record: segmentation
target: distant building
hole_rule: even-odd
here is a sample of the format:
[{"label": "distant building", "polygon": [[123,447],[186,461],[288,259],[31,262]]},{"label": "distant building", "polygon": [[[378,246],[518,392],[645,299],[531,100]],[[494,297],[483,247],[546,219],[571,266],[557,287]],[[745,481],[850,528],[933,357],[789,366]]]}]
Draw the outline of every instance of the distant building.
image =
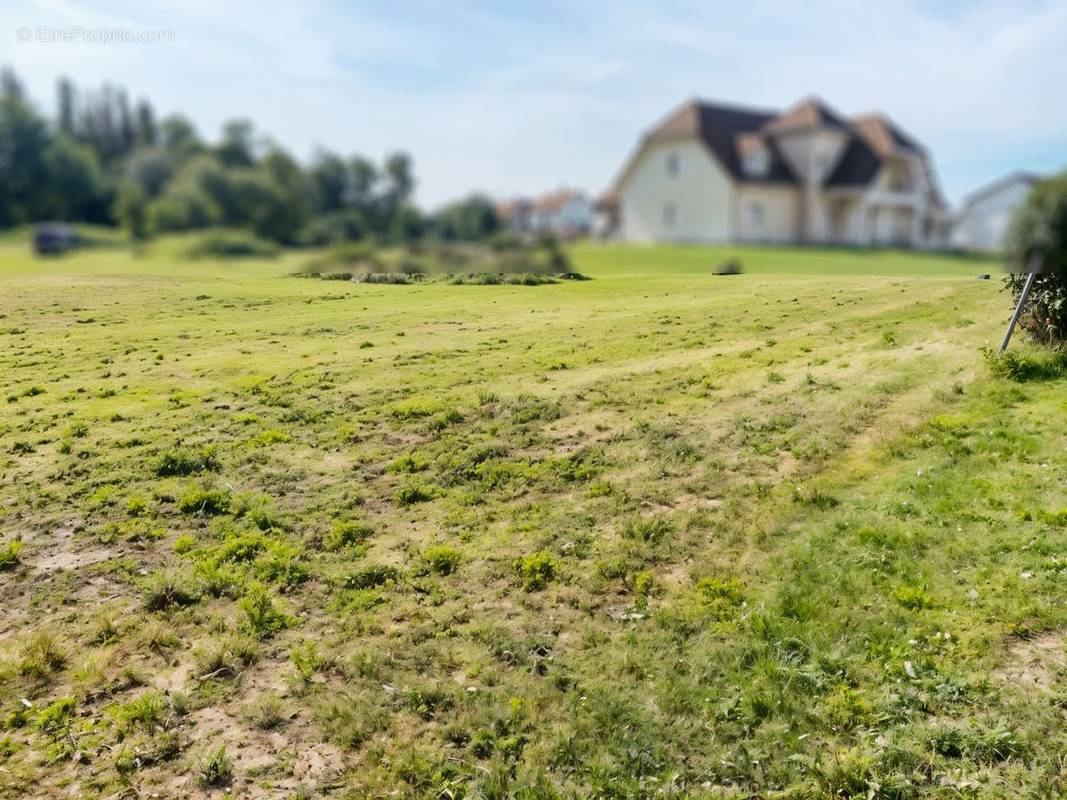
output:
[{"label": "distant building", "polygon": [[532,202],[525,198],[514,198],[509,200],[499,202],[494,206],[497,216],[505,226],[516,233],[525,234],[531,232],[531,222]]},{"label": "distant building", "polygon": [[508,228],[518,233],[533,235],[547,233],[566,238],[587,235],[592,228],[594,219],[593,203],[585,193],[568,189],[562,189],[534,199],[516,198],[496,204],[496,211]]},{"label": "distant building", "polygon": [[1005,238],[1016,210],[1022,204],[1034,185],[1040,180],[1040,176],[1020,171],[1008,175],[981,188],[966,197],[962,208],[956,218],[951,237],[952,246],[962,249],[993,252],[1002,250],[1005,245]]},{"label": "distant building", "polygon": [[611,188],[618,198],[620,238],[629,241],[765,242],[936,247],[946,243],[950,219],[938,188],[931,158],[923,146],[880,113],[847,119],[813,97],[782,113],[697,101],[686,102],[647,132]]},{"label": "distant building", "polygon": [[613,239],[618,237],[620,224],[619,205],[618,195],[613,191],[609,190],[598,197],[594,203],[594,219],[591,234],[599,239]]}]

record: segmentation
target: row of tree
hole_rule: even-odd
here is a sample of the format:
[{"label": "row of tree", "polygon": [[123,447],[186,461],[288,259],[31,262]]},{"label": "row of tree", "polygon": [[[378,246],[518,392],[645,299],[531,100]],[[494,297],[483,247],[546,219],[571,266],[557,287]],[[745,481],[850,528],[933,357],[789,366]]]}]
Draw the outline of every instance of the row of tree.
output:
[{"label": "row of tree", "polygon": [[496,232],[501,225],[488,198],[474,196],[449,205],[428,217],[413,205],[414,175],[411,157],[399,151],[378,164],[358,154],[347,158],[322,150],[306,168],[269,138],[259,136],[249,120],[227,122],[218,143],[204,142],[190,120],[175,114],[158,120],[152,105],[144,99],[132,105],[125,91],[108,85],[97,91],[81,91],[65,78],[58,83],[57,113],[51,122],[36,110],[13,70],[0,72],[0,228],[47,220],[123,225],[134,239],[159,233],[219,226],[243,228],[284,245],[319,244],[373,237],[382,240],[408,240],[430,234],[449,239],[479,239]]}]

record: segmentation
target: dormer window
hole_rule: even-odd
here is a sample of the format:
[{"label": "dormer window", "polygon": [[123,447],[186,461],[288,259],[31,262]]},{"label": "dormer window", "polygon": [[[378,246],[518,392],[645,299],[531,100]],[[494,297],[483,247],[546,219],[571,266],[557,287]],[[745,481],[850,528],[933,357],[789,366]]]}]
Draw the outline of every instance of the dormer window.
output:
[{"label": "dormer window", "polygon": [[746,175],[757,177],[763,177],[768,174],[770,166],[770,157],[768,151],[762,148],[756,148],[745,153],[741,164]]},{"label": "dormer window", "polygon": [[677,177],[680,172],[680,156],[676,153],[672,152],[667,155],[666,162],[666,171],[668,176],[673,177]]}]

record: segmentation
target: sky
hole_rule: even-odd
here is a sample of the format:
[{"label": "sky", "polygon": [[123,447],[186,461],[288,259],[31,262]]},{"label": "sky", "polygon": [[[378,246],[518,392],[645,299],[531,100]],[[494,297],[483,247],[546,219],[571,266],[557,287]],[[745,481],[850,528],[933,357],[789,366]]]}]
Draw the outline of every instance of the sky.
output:
[{"label": "sky", "polygon": [[[179,111],[194,120],[204,138],[216,139],[224,121],[242,116],[305,161],[319,148],[378,157],[403,149],[415,158],[418,202],[428,209],[478,190],[495,196],[532,195],[568,185],[597,194],[609,186],[645,130],[684,101],[696,97],[767,108],[784,108],[815,93],[844,115],[881,110],[929,148],[949,202],[1015,169],[1048,172],[1067,167],[1067,3],[1062,0],[886,0],[876,3],[851,0],[660,0],[644,3],[578,0],[514,3],[445,0],[242,2],[222,0],[140,0],[136,3],[57,0],[5,0],[0,7],[0,63],[14,67],[43,111],[54,114],[56,79],[65,74],[81,86],[124,85],[133,98],[148,97],[160,115]],[[166,31],[169,41],[124,42],[36,40],[38,26],[70,31]],[[21,42],[25,25],[35,33]]]}]

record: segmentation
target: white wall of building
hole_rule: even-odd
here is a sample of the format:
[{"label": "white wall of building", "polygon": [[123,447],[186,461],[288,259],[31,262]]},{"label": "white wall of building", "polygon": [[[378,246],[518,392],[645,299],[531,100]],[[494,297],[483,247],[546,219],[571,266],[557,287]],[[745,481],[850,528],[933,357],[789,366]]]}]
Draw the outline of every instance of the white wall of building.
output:
[{"label": "white wall of building", "polygon": [[738,241],[786,243],[798,240],[800,233],[800,208],[801,196],[799,190],[790,186],[782,187],[745,184],[738,186],[734,228]]},{"label": "white wall of building", "polygon": [[633,242],[680,241],[724,242],[732,238],[734,188],[731,179],[703,143],[695,138],[670,142],[657,142],[646,146],[625,177],[619,191],[622,239]]},{"label": "white wall of building", "polygon": [[1024,201],[1031,188],[1030,182],[1019,180],[1006,185],[994,192],[980,198],[965,209],[953,229],[951,241],[955,247],[984,251],[998,251],[1004,248],[1006,235],[1016,210]]}]

